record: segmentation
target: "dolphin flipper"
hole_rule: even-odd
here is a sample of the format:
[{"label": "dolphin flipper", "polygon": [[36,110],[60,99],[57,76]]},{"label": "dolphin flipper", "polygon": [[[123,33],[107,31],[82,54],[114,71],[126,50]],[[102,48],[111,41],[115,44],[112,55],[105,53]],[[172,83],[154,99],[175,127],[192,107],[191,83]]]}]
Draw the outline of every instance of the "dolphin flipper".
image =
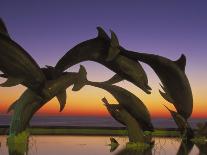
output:
[{"label": "dolphin flipper", "polygon": [[57,98],[60,104],[60,112],[63,110],[66,104],[67,94],[66,95],[66,90],[64,90],[62,91],[56,95]]},{"label": "dolphin flipper", "polygon": [[84,66],[80,65],[80,67],[77,79],[76,80],[74,83],[74,85],[72,89],[74,91],[79,91],[82,87],[86,85],[87,79],[87,74],[86,70]]}]

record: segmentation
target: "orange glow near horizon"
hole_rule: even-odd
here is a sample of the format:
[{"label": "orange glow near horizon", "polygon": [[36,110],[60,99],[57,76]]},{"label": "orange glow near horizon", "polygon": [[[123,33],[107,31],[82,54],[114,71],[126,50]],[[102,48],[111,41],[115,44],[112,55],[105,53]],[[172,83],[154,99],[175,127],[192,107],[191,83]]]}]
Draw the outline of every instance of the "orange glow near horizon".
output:
[{"label": "orange glow near horizon", "polygon": [[[36,114],[37,115],[46,115],[69,116],[109,116],[109,114],[102,102],[101,99],[104,97],[106,97],[110,103],[117,103],[113,96],[107,92],[101,89],[95,88],[90,86],[86,86],[78,92],[74,92],[70,90],[72,88],[69,88],[67,92],[68,100],[67,98],[67,103],[64,110],[61,112],[59,112],[59,104],[56,98],[54,98],[42,107]],[[153,118],[159,117],[162,118],[167,118],[171,117],[169,112],[168,111],[163,105],[164,104],[173,110],[174,108],[172,104],[168,103],[155,91],[153,91],[151,95],[147,95],[140,90],[139,90],[134,86],[133,85],[126,82],[119,84],[120,85],[124,87],[127,85],[130,86],[125,88],[130,88],[130,91],[136,95],[144,102]],[[10,94],[15,94],[11,97],[4,98],[4,100],[0,100],[5,103],[0,103],[0,113],[6,113],[7,110],[10,104],[8,103],[13,103],[24,90],[24,89],[25,88],[21,87],[16,95],[11,88],[10,90],[6,89],[5,94],[10,92]],[[206,108],[204,103],[197,99],[200,103],[194,103],[194,108],[193,112],[192,117],[197,118],[207,118],[207,115],[205,111]]]},{"label": "orange glow near horizon", "polygon": [[[75,92],[71,91],[71,86],[67,90],[67,103],[64,110],[61,112],[59,112],[59,103],[55,97],[50,101],[43,106],[36,114],[39,115],[53,115],[80,116],[109,116],[108,112],[104,106],[101,100],[104,97],[106,97],[110,103],[118,103],[111,94],[101,89],[90,86],[85,86],[79,91]],[[174,108],[172,104],[164,100],[159,93],[158,89],[160,89],[159,83],[160,83],[159,79],[149,67],[145,65],[143,65],[147,72],[149,77],[149,84],[152,89],[152,94],[148,95],[138,88],[125,80],[117,84],[118,85],[128,90],[141,99],[148,109],[152,117],[171,117],[169,112],[163,105],[163,104],[167,106],[173,110]],[[193,110],[192,117],[203,118],[207,118],[206,105],[206,98],[204,80],[198,81],[194,76],[194,74],[189,75],[189,79],[192,88],[194,101],[194,106]],[[0,114],[6,114],[7,109],[13,102],[19,98],[25,89],[25,87],[19,85],[17,86],[8,88],[4,87],[0,87]],[[83,63],[83,65],[87,68],[88,72],[87,77],[92,81],[104,81],[108,79],[113,76],[113,73],[101,65],[96,63],[95,64],[97,70]],[[77,64],[75,68],[74,66],[70,71],[76,71],[80,68]],[[4,80],[0,79],[0,84]]]}]

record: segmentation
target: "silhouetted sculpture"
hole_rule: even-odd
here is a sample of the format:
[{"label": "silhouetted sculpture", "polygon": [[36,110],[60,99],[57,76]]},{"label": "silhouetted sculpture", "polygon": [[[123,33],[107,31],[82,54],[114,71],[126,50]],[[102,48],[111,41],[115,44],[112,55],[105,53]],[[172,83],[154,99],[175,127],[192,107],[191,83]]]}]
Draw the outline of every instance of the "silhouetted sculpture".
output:
[{"label": "silhouetted sculpture", "polygon": [[[45,88],[48,92],[49,95],[43,98],[39,96],[35,93],[29,89],[26,90],[15,103],[12,104],[8,110],[14,110],[10,127],[10,135],[16,135],[21,132],[24,131],[29,124],[29,122],[34,114],[45,104],[54,97],[64,90],[64,91],[70,86],[74,84],[74,88],[77,85],[73,82],[81,75],[82,75],[82,69],[81,67],[78,73],[74,73],[66,72],[61,76],[55,80],[49,81],[48,82]],[[60,103],[60,112],[64,109],[66,101],[66,95],[65,95],[58,98]]]},{"label": "silhouetted sculpture", "polygon": [[7,87],[15,86],[16,85],[21,84],[33,90],[37,93],[41,93],[39,91],[42,86],[46,80],[44,74],[38,65],[28,53],[19,45],[11,39],[9,35],[6,27],[1,19],[0,20],[0,69],[4,74],[0,76],[7,78],[6,82],[0,85],[0,86]]},{"label": "silhouetted sculpture", "polygon": [[[103,98],[102,100],[107,108],[110,114],[119,122],[123,124],[127,127],[129,139],[130,142],[141,142],[150,144],[151,143],[151,139],[147,139],[144,134],[143,130],[153,131],[153,126],[151,122],[150,115],[146,107],[139,98],[134,95],[128,91],[118,86],[112,85],[115,83],[120,81],[121,79],[118,78],[117,75],[114,76],[110,79],[104,82],[96,82],[88,81],[87,78],[87,73],[85,69],[85,73],[83,70],[82,74],[83,73],[80,77],[79,84],[75,84],[78,86],[89,85],[96,87],[101,88],[107,91],[113,95],[118,102],[120,104],[109,104],[106,98]],[[81,68],[85,68],[82,65]]]},{"label": "silhouetted sculpture", "polygon": [[[129,140],[131,142],[135,142],[133,143],[140,142],[145,143],[146,141],[144,133],[136,119],[131,116],[130,113],[125,110],[121,105],[113,104],[109,104],[107,100],[104,97],[102,100],[107,108],[110,114],[119,122],[126,126],[127,128]],[[147,142],[150,143],[150,141]]]},{"label": "silhouetted sculpture", "polygon": [[[28,125],[30,120],[37,110],[38,110],[51,99],[56,96],[60,104],[60,112],[64,109],[66,102],[66,90],[69,86],[74,84],[73,91],[78,91],[85,85],[90,85],[104,89],[110,93],[115,97],[119,104],[115,105],[108,104],[107,100],[104,101],[109,111],[115,119],[124,124],[131,130],[135,130],[131,126],[138,129],[139,132],[136,133],[132,131],[132,137],[130,134],[130,140],[133,141],[137,138],[139,140],[143,138],[142,130],[153,130],[149,113],[147,109],[140,99],[128,91],[113,84],[124,79],[128,80],[148,94],[150,94],[151,89],[148,85],[148,81],[147,76],[139,61],[141,61],[147,64],[153,69],[160,79],[163,85],[162,87],[164,92],[159,91],[163,98],[174,105],[177,112],[169,110],[182,133],[186,133],[187,137],[193,137],[193,131],[188,124],[187,120],[191,115],[193,107],[193,100],[191,88],[185,72],[186,59],[183,54],[177,61],[173,61],[164,57],[156,55],[144,53],[140,53],[127,50],[120,46],[118,39],[115,33],[111,30],[111,39],[102,28],[98,27],[98,37],[83,42],[70,49],[57,63],[54,67],[50,66],[46,66],[46,68],[40,68],[30,55],[19,45],[14,41],[10,37],[6,27],[2,20],[0,18],[0,69],[3,73],[0,77],[7,78],[7,81],[1,84],[2,87],[9,87],[21,84],[28,88],[16,102],[12,104],[8,111],[14,110],[14,112],[10,128],[10,135],[16,135],[25,130]],[[86,70],[82,65],[78,73],[63,72],[68,68],[80,62],[88,60],[97,62],[107,67],[116,73],[114,77],[107,81],[103,82],[92,82],[87,80],[86,75]],[[118,118],[116,112],[112,110],[119,111]]]},{"label": "silhouetted sculpture", "polygon": [[178,113],[184,117],[185,119],[189,118],[192,112],[193,105],[193,101],[191,88],[189,82],[185,73],[185,69],[186,59],[184,55],[180,55],[182,56],[176,61],[173,61],[164,57],[156,55],[150,54],[133,52],[129,51],[126,51],[124,55],[132,59],[141,61],[147,64],[153,69],[160,79],[163,85],[162,87],[164,91],[164,93],[160,92],[161,94],[166,100],[174,105]]},{"label": "silhouetted sculpture", "polygon": [[[175,106],[176,109],[178,114],[182,116],[185,120],[187,123],[187,119],[191,116],[193,107],[193,100],[191,88],[189,82],[185,73],[186,57],[182,54],[180,58],[176,61],[173,61],[164,57],[156,55],[151,54],[141,53],[129,51],[125,51],[123,54],[129,58],[136,60],[141,61],[149,65],[155,72],[157,74],[163,85],[164,86],[161,85],[162,88],[164,92],[160,91],[160,93],[164,99],[171,103]],[[178,127],[180,126],[177,123]],[[192,134],[190,138],[193,136]]]},{"label": "silhouetted sculpture", "polygon": [[[10,108],[15,110],[12,120],[10,133],[15,134],[20,132],[25,129],[29,122],[30,118],[38,109],[50,99],[57,96],[61,106],[61,110],[63,109],[66,101],[66,94],[65,90],[68,86],[66,83],[66,85],[59,83],[64,89],[59,90],[58,88],[51,90],[51,87],[58,85],[57,82],[60,78],[65,76],[64,70],[70,66],[74,65],[78,63],[78,59],[85,60],[90,60],[90,58],[84,59],[87,56],[93,57],[99,56],[98,61],[103,64],[102,59],[105,63],[104,64],[111,69],[119,72],[121,76],[125,77],[141,87],[147,91],[149,88],[147,84],[147,77],[143,69],[140,64],[125,57],[121,56],[118,59],[118,61],[108,62],[113,56],[111,55],[118,45],[118,41],[113,31],[111,41],[107,36],[101,28],[98,28],[99,33],[98,37],[94,39],[84,46],[83,45],[84,43],[70,50],[69,54],[73,61],[68,60],[68,54],[65,55],[57,64],[54,68],[50,66],[41,69],[28,53],[26,51],[10,38],[7,30],[4,24],[1,19],[0,24],[1,30],[0,34],[1,40],[0,45],[0,69],[4,74],[0,75],[5,78],[8,78],[6,82],[0,85],[7,87],[14,86],[18,84],[21,84],[29,88]],[[94,52],[83,55],[76,55],[79,53],[73,53],[74,49],[81,52],[78,54],[85,52],[90,49]],[[70,78],[72,78],[74,84],[78,80],[69,75],[68,78],[69,83],[72,84]],[[74,85],[73,90],[79,90],[81,87]],[[31,107],[27,108],[26,104],[32,104]],[[24,117],[24,122],[21,115],[29,115]]]},{"label": "silhouetted sculpture", "polygon": [[[107,91],[114,96],[118,103],[138,121],[144,131],[145,130],[152,131],[153,129],[153,124],[152,126],[150,115],[146,107],[143,103],[138,97],[134,95],[130,92],[118,86],[114,85],[111,85],[115,82],[111,80],[115,78],[113,77],[107,81],[103,82],[96,82],[88,81],[86,75],[87,77],[87,73],[85,69],[85,72],[81,72],[85,74],[80,76],[84,77],[80,79],[82,79],[83,80],[78,82],[82,85],[88,85],[96,87],[101,88]],[[117,82],[116,80],[115,81],[116,83]],[[117,76],[116,74],[115,77]]]},{"label": "silhouetted sculpture", "polygon": [[88,60],[97,62],[104,65],[105,66],[115,72],[121,77],[131,82],[140,88],[147,93],[150,93],[151,88],[148,86],[148,82],[146,74],[139,62],[135,61],[128,57],[121,54],[121,51],[124,50],[119,44],[118,40],[114,32],[111,31],[111,40],[101,27],[97,27],[98,32],[98,36],[96,38],[82,42],[71,49],[60,59],[55,67],[58,71],[63,71],[77,63]]}]

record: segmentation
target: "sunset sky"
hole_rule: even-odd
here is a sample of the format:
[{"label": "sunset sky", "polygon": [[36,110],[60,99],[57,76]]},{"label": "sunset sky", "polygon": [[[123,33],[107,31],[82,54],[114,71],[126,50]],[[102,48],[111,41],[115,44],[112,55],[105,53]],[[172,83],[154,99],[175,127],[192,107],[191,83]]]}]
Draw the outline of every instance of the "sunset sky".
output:
[{"label": "sunset sky", "polygon": [[[161,55],[169,58],[175,60],[180,57],[181,53],[185,54],[187,58],[186,73],[188,77],[193,91],[194,103],[193,117],[207,117],[207,97],[206,93],[207,89],[207,50],[207,1],[202,0],[198,1],[184,0],[173,0],[169,1],[163,0],[150,1],[146,0],[131,0],[127,1],[113,0],[89,0],[85,1],[79,0],[38,0],[34,1],[22,0],[16,1],[2,0],[0,7],[0,16],[5,22],[11,37],[25,49],[38,63],[42,67],[45,65],[55,65],[58,60],[71,48],[77,44],[88,39],[94,38],[97,34],[96,27],[99,26],[103,27],[108,33],[110,28],[115,31],[119,39],[120,44],[127,49],[146,52]],[[116,100],[107,92],[97,88],[86,86],[78,92],[72,92],[70,86],[67,90],[68,99],[66,107],[63,112],[59,113],[59,105],[55,97],[37,113],[41,115],[81,115],[106,116],[108,113],[102,103],[101,98],[105,97],[112,103],[116,103]],[[149,66],[143,64],[148,76],[149,84],[153,90],[151,95],[146,94],[138,88],[125,80],[117,84],[123,87],[137,95],[146,105],[153,117],[169,117],[169,112],[164,108],[163,104],[173,108],[171,104],[166,101],[160,96],[158,91],[160,82],[158,78]],[[20,85],[12,88],[4,88],[0,87],[0,114],[4,114],[9,105],[17,99],[26,88]],[[102,81],[107,79],[114,75],[114,73],[98,63],[89,62],[80,63],[85,66],[88,72],[88,79],[94,81]],[[79,64],[67,70],[70,71],[78,71]],[[5,79],[0,79],[1,83]]]}]

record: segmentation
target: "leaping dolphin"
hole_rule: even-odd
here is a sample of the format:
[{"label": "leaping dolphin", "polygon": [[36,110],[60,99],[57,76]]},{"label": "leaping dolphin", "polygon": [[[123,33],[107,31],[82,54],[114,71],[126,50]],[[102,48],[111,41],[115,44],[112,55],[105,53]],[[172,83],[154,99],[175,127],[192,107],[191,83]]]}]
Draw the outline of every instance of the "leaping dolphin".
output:
[{"label": "leaping dolphin", "polygon": [[19,99],[14,102],[8,109],[8,112],[12,110],[14,110],[14,112],[12,116],[12,119],[10,129],[10,134],[17,134],[25,130],[25,129],[28,125],[30,120],[35,113],[36,112],[45,104],[54,97],[56,96],[59,101],[60,105],[60,112],[64,109],[66,102],[66,93],[63,93],[69,86],[74,85],[75,88],[76,86],[75,82],[83,73],[81,72],[83,72],[82,68],[80,68],[78,73],[68,72],[66,72],[56,79],[47,81],[43,90],[47,95],[41,97],[37,94],[29,89],[25,90],[25,92],[21,95]]},{"label": "leaping dolphin", "polygon": [[159,91],[163,98],[174,105],[177,111],[180,115],[186,119],[187,119],[191,116],[193,107],[193,99],[191,87],[187,77],[185,73],[186,57],[182,54],[180,58],[178,60],[174,61],[171,60],[167,58],[157,55],[151,54],[141,53],[130,51],[126,51],[122,52],[122,54],[127,57],[136,60],[141,61],[147,64],[153,69],[160,79],[163,85],[162,87],[164,92]]},{"label": "leaping dolphin", "polygon": [[103,98],[102,100],[104,103],[107,109],[114,119],[115,119],[119,122],[125,125],[128,131],[129,142],[140,143],[140,142],[145,143],[151,143],[151,138],[149,139],[145,136],[142,128],[139,122],[124,108],[119,104],[109,104],[109,103],[106,98]]},{"label": "leaping dolphin", "polygon": [[139,122],[140,125],[143,130],[145,130],[152,131],[153,129],[153,124],[152,126],[150,115],[148,110],[142,101],[136,96],[130,92],[118,86],[112,84],[117,81],[117,79],[113,77],[110,79],[104,82],[96,82],[88,81],[87,78],[87,72],[86,72],[85,68],[81,65],[82,70],[85,70],[85,71],[81,72],[82,74],[78,81],[76,81],[76,87],[72,87],[74,88],[71,90],[76,91],[80,89],[73,89],[76,88],[81,88],[86,85],[88,85],[96,87],[101,88],[107,91],[115,97],[115,98],[122,107],[135,119]]},{"label": "leaping dolphin", "polygon": [[0,21],[0,70],[5,74],[0,76],[6,77],[8,78],[6,82],[2,84],[0,84],[0,86],[11,87],[9,86],[14,86],[18,84],[22,84],[31,89],[36,91],[42,87],[42,86],[45,81],[45,77],[42,71],[38,65],[34,60],[21,46],[11,39],[9,35],[6,27],[1,18]]},{"label": "leaping dolphin", "polygon": [[121,77],[131,82],[140,88],[144,91],[149,94],[151,89],[148,85],[148,80],[145,72],[140,64],[140,63],[120,54],[121,48],[123,51],[123,49],[119,44],[118,39],[114,32],[112,30],[111,33],[111,38],[109,38],[102,28],[98,27],[97,29],[98,31],[98,35],[96,38],[85,41],[77,45],[68,51],[58,62],[55,67],[57,70],[61,72],[74,65],[80,62],[85,61],[94,61],[99,63],[105,66],[110,69],[116,73]]}]

